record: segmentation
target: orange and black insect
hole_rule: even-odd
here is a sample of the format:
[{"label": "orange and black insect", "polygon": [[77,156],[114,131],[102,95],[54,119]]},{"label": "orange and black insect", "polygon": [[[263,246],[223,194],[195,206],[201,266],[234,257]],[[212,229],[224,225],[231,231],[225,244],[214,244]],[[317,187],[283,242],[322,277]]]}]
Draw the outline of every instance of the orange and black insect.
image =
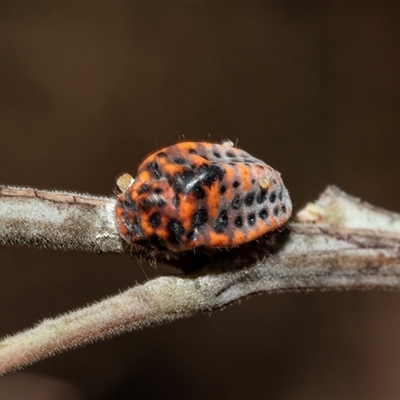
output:
[{"label": "orange and black insect", "polygon": [[154,152],[144,160],[138,169],[137,176],[116,201],[116,218],[118,230],[122,238],[129,244],[139,243],[158,248],[166,248],[173,251],[181,251],[203,246],[218,248],[231,248],[253,240],[281,226],[290,218],[292,210],[291,200],[279,173],[265,163],[242,150],[234,147],[232,142],[217,144],[206,142],[182,142]]}]

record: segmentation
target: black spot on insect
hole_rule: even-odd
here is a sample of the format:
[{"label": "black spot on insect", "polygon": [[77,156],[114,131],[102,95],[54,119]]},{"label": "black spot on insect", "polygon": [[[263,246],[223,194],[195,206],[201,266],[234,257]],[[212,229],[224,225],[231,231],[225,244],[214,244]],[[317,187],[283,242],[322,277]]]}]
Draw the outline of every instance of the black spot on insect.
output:
[{"label": "black spot on insect", "polygon": [[252,191],[251,193],[249,193],[245,196],[244,201],[245,205],[249,207],[250,206],[252,205],[254,201],[255,195]]},{"label": "black spot on insect", "polygon": [[283,194],[282,191],[280,191],[278,197],[281,202],[283,198]]},{"label": "black spot on insect", "polygon": [[226,172],[225,170],[218,165],[216,164],[212,164],[211,166],[211,170],[213,174],[217,177],[217,179],[221,180],[223,179]]},{"label": "black spot on insect", "polygon": [[241,204],[241,199],[239,195],[236,195],[232,201],[231,204],[232,208],[236,210],[240,208]]},{"label": "black spot on insect", "polygon": [[173,163],[180,165],[181,165],[185,164],[186,160],[183,158],[175,158],[174,160],[173,158]]},{"label": "black spot on insect", "polygon": [[209,161],[209,158],[208,157],[204,155],[201,155],[199,156],[208,161]]},{"label": "black spot on insect", "polygon": [[150,209],[150,208],[154,206],[153,202],[152,202],[148,199],[144,199],[139,202],[139,206],[142,210],[146,211]]},{"label": "black spot on insect", "polygon": [[[254,178],[252,179],[251,180],[251,184],[253,184],[254,185],[256,181]],[[246,163],[246,165],[247,165],[247,164]]]},{"label": "black spot on insect", "polygon": [[133,222],[125,224],[125,227],[126,225],[128,231],[127,235],[130,237],[134,237],[138,239],[141,239],[143,236],[142,232],[139,226],[137,218],[135,218]]},{"label": "black spot on insect", "polygon": [[247,218],[248,223],[250,226],[254,225],[256,221],[256,217],[254,213],[252,213],[248,215]]},{"label": "black spot on insect", "polygon": [[174,187],[175,187],[175,181],[173,177],[170,174],[166,174],[165,176],[169,185],[169,186]]},{"label": "black spot on insect", "polygon": [[215,164],[210,165],[212,166],[206,165],[201,165],[198,170],[198,172],[200,176],[200,180],[207,186],[211,186],[217,179],[222,180],[224,176],[225,171],[222,168]]},{"label": "black spot on insect", "polygon": [[167,154],[164,152],[159,152],[157,155],[157,157],[162,158],[168,158]]},{"label": "black spot on insect", "polygon": [[228,165],[234,166],[238,163],[235,162],[229,162]]},{"label": "black spot on insect", "polygon": [[165,207],[166,203],[166,201],[162,198],[158,198],[156,204],[159,208],[161,208]]},{"label": "black spot on insect", "polygon": [[164,244],[158,235],[154,234],[153,234],[145,241],[147,242],[151,245],[152,245],[157,248],[164,247]]},{"label": "black spot on insect", "polygon": [[147,168],[155,179],[159,179],[162,177],[162,173],[159,166],[157,162],[152,162],[147,165]]},{"label": "black spot on insect", "polygon": [[184,233],[184,229],[182,225],[179,221],[178,219],[170,219],[167,225],[168,237],[168,241],[172,244],[180,244],[182,241],[182,234]]},{"label": "black spot on insect", "polygon": [[256,197],[256,202],[259,204],[263,203],[266,199],[266,192],[259,192]]},{"label": "black spot on insect", "polygon": [[240,186],[240,182],[238,181],[234,181],[233,183],[233,187],[236,188]]},{"label": "black spot on insect", "polygon": [[198,184],[193,188],[193,192],[196,198],[197,199],[202,200],[200,199],[204,199],[206,194],[204,189]]},{"label": "black spot on insect", "polygon": [[281,209],[282,213],[284,213],[285,214],[287,210],[286,211],[286,206],[284,205],[282,205]]},{"label": "black spot on insect", "polygon": [[221,195],[224,194],[226,190],[226,186],[224,185],[222,185],[219,190],[219,192]]},{"label": "black spot on insect", "polygon": [[234,221],[234,223],[237,228],[241,228],[243,225],[243,220],[242,216],[237,216]]},{"label": "black spot on insect", "polygon": [[146,184],[142,184],[139,188],[138,190],[138,194],[143,194],[149,191],[150,190],[150,186]]},{"label": "black spot on insect", "polygon": [[214,227],[214,231],[218,233],[222,233],[225,228],[227,227],[228,223],[228,214],[226,210],[222,210],[219,214],[217,218],[216,223]]},{"label": "black spot on insect", "polygon": [[208,218],[208,213],[206,208],[201,208],[194,213],[192,219],[192,227],[195,228],[200,229],[204,227],[207,222]]},{"label": "black spot on insect", "polygon": [[226,152],[226,156],[230,158],[234,158],[235,156],[236,155],[232,152],[228,152],[230,151]]},{"label": "black spot on insect", "polygon": [[190,154],[197,154],[197,151],[194,149],[189,149],[188,152]]},{"label": "black spot on insect", "polygon": [[195,230],[194,232],[193,230],[189,232],[186,236],[186,238],[190,241],[191,241],[195,240],[197,235],[195,234]]},{"label": "black spot on insect", "polygon": [[156,188],[154,191],[155,194],[161,194],[163,190],[160,188]]},{"label": "black spot on insect", "polygon": [[125,196],[123,201],[122,204],[122,208],[130,210],[137,210],[136,204],[133,201],[131,197],[131,196],[127,195],[129,196]]},{"label": "black spot on insect", "polygon": [[273,183],[276,184],[277,184],[276,180],[274,179],[273,178]]},{"label": "black spot on insect", "polygon": [[189,169],[185,169],[183,172],[179,172],[174,175],[174,178],[172,186],[179,192],[187,192],[192,186],[193,182],[196,178],[195,173],[193,170]]},{"label": "black spot on insect", "polygon": [[208,164],[202,164],[198,167],[198,171],[197,171],[201,178],[199,179],[203,180],[205,176],[209,173],[209,168],[210,168]]},{"label": "black spot on insect", "polygon": [[277,217],[279,214],[279,208],[276,206],[273,211],[274,216]]},{"label": "black spot on insect", "polygon": [[272,203],[274,203],[276,200],[276,196],[275,192],[272,192],[269,197],[269,201]]},{"label": "black spot on insect", "polygon": [[264,220],[265,219],[268,217],[268,211],[266,209],[262,209],[259,213],[259,217]]},{"label": "black spot on insect", "polygon": [[172,205],[176,208],[178,208],[180,204],[180,199],[178,194],[176,194],[172,199]]},{"label": "black spot on insect", "polygon": [[215,151],[214,153],[213,151],[213,155],[217,158],[221,158],[221,154],[220,153]]},{"label": "black spot on insect", "polygon": [[192,169],[185,169],[182,174],[182,176],[186,184],[192,182],[196,174],[195,173]]},{"label": "black spot on insect", "polygon": [[154,228],[154,229],[159,227],[161,222],[161,217],[159,213],[158,212],[154,212],[153,215],[152,213],[148,219],[148,222],[151,227]]}]

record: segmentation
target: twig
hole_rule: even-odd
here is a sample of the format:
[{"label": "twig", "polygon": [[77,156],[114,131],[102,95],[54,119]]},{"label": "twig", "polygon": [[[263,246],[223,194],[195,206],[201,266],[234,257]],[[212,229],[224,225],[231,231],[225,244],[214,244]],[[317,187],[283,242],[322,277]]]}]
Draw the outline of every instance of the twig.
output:
[{"label": "twig", "polygon": [[119,236],[116,230],[114,216],[115,200],[111,198],[90,196],[75,193],[48,191],[42,191],[30,188],[0,187],[0,244],[15,245],[27,245],[41,248],[48,247],[56,249],[122,253],[124,250]]},{"label": "twig", "polygon": [[[210,265],[203,269],[201,275],[195,275],[158,278],[82,309],[53,319],[45,320],[34,328],[4,339],[0,344],[0,373],[5,373],[67,349],[132,330],[168,322],[200,313],[213,311],[252,294],[308,290],[400,289],[400,216],[371,206],[347,195],[334,187],[329,187],[316,203],[310,204],[298,214],[299,223],[289,224],[290,235],[285,232],[277,233],[242,251],[225,253],[219,258],[210,258]],[[227,257],[234,262],[237,267],[229,269],[220,260]]]}]

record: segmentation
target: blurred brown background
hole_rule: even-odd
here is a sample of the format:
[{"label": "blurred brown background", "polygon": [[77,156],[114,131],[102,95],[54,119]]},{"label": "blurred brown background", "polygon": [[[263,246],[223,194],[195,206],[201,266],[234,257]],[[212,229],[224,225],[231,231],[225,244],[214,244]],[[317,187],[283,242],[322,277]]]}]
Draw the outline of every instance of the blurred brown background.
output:
[{"label": "blurred brown background", "polygon": [[[139,161],[157,146],[173,144],[181,134],[191,140],[239,139],[239,146],[280,170],[297,209],[316,197],[330,182],[376,205],[399,212],[400,40],[400,3],[392,3],[100,3],[27,3],[0,3],[0,183],[112,195],[116,176],[124,170],[134,174]],[[303,293],[254,297],[216,313],[126,335],[50,358],[0,381],[0,398],[33,396],[60,398],[107,399],[154,398],[233,399],[288,398],[400,398],[400,295],[396,293]],[[11,334],[44,319],[110,295],[147,279],[136,260],[118,256],[33,250],[1,247],[0,335]],[[157,270],[144,265],[149,276],[179,272],[159,265]]]}]

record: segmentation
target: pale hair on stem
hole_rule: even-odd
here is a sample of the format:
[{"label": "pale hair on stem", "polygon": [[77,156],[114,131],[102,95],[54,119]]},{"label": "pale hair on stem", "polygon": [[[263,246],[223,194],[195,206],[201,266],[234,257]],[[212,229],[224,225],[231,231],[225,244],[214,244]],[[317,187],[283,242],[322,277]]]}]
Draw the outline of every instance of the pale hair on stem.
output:
[{"label": "pale hair on stem", "polygon": [[[400,286],[400,215],[375,207],[350,196],[333,186],[329,186],[315,202],[309,204],[297,214],[296,221],[288,224],[285,232],[272,233],[264,246],[261,240],[255,248],[259,254],[253,258],[240,257],[240,264],[230,268],[221,268],[221,256],[218,261],[211,258],[201,270],[187,275],[159,277],[76,311],[69,312],[55,318],[46,319],[31,328],[0,340],[0,375],[13,371],[60,352],[125,332],[162,324],[206,312],[212,312],[253,294],[319,290],[398,290]],[[29,188],[0,187],[0,243],[7,245],[26,245],[40,248],[49,247],[56,249],[124,253],[128,250],[116,231],[114,215],[115,199],[74,193],[41,191]],[[280,239],[283,234],[285,239],[275,246]]]}]

